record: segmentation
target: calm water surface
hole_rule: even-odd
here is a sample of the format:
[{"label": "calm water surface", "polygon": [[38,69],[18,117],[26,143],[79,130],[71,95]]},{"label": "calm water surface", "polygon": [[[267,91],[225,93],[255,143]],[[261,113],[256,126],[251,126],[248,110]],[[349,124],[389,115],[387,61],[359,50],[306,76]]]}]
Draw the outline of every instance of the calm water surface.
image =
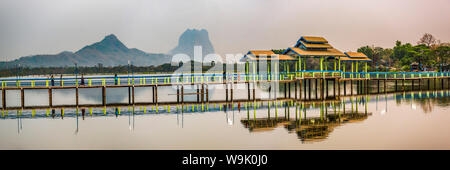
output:
[{"label": "calm water surface", "polygon": [[[450,149],[450,134],[449,91],[434,91],[429,92],[420,92],[346,97],[333,101],[310,103],[297,105],[291,101],[252,102],[248,103],[243,102],[224,105],[216,104],[203,105],[203,112],[201,105],[185,105],[182,112],[180,106],[170,106],[170,110],[165,106],[158,106],[158,112],[154,106],[129,106],[121,107],[65,109],[10,110],[2,113],[0,121],[0,149]],[[32,90],[25,93],[27,105],[46,105],[48,101],[47,90]],[[101,104],[101,89],[81,89],[80,104]],[[75,103],[74,90],[59,90],[54,92],[54,105]],[[107,92],[107,103],[127,102],[127,88]],[[9,91],[7,95],[7,106],[20,106],[20,91]],[[137,88],[136,101],[151,101],[151,89]],[[173,89],[162,89],[165,94],[160,100],[164,101],[177,100]],[[224,98],[224,92],[218,89],[211,92],[211,99]],[[241,93],[237,90],[235,99],[247,99],[247,93],[244,89]],[[197,100],[194,96],[185,100]],[[264,93],[258,89],[257,93]]]}]

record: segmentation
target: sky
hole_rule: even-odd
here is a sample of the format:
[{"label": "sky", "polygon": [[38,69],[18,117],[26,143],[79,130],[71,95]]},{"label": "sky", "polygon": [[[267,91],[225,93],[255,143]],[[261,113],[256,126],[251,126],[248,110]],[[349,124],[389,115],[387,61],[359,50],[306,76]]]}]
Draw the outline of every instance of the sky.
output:
[{"label": "sky", "polygon": [[443,42],[450,42],[450,0],[263,0],[103,0],[0,0],[0,61],[8,61],[24,56],[40,54],[54,54],[64,51],[76,51],[87,45],[100,41],[103,37],[109,34],[115,34],[128,48],[136,48],[151,53],[166,53],[177,45],[179,36],[187,29],[191,28],[208,30],[210,38],[217,53],[221,55],[229,54],[244,53],[250,50],[265,50],[286,48],[294,45],[300,36],[304,35],[325,37],[334,47],[342,51],[356,51],[360,46],[371,45],[386,47],[393,47],[396,40],[415,44],[424,33],[430,33]]}]

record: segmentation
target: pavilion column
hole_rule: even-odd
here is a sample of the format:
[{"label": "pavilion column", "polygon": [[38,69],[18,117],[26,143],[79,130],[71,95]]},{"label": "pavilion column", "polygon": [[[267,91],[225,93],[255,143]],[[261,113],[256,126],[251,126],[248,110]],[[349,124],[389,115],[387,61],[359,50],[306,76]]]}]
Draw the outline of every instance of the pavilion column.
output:
[{"label": "pavilion column", "polygon": [[321,56],[320,61],[320,70],[322,73],[322,75],[323,77],[323,73],[322,70],[323,72],[323,59]]},{"label": "pavilion column", "polygon": [[[299,71],[303,71],[302,70],[301,64],[302,65],[301,61],[301,57],[299,55],[299,60],[298,64],[299,68]],[[302,72],[300,72],[301,75],[299,76],[302,76]]]},{"label": "pavilion column", "polygon": [[354,61],[351,61],[351,69],[352,75],[351,73],[351,78],[353,78],[354,72]]},{"label": "pavilion column", "polygon": [[358,71],[359,62],[356,61],[356,66],[355,70],[356,68],[355,72],[357,72],[357,78],[359,78],[360,77]]},{"label": "pavilion column", "polygon": [[253,68],[253,80],[257,79],[255,78],[256,70],[255,62],[252,62]]},{"label": "pavilion column", "polygon": [[365,62],[365,66],[366,78],[370,78],[369,77],[368,74],[369,76],[368,71],[367,62]]}]

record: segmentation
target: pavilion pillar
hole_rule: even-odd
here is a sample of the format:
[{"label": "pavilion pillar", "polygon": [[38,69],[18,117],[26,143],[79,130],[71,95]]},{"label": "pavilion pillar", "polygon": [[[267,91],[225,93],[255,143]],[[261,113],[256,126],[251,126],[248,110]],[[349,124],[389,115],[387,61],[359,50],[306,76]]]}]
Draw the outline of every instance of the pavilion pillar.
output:
[{"label": "pavilion pillar", "polygon": [[352,74],[351,74],[350,78],[353,78],[354,72],[353,74],[354,70],[354,61],[352,61],[351,64],[351,70]]},{"label": "pavilion pillar", "polygon": [[358,72],[358,70],[359,62],[356,62],[356,66],[355,70],[356,68],[355,72],[357,72],[357,78],[360,78],[360,76]]},{"label": "pavilion pillar", "polygon": [[322,73],[322,77],[323,77],[323,73],[322,70],[323,72],[323,59],[321,56],[320,61],[320,70]]},{"label": "pavilion pillar", "polygon": [[368,71],[367,62],[365,62],[365,66],[366,78],[370,78],[369,77],[368,74],[369,76]]}]

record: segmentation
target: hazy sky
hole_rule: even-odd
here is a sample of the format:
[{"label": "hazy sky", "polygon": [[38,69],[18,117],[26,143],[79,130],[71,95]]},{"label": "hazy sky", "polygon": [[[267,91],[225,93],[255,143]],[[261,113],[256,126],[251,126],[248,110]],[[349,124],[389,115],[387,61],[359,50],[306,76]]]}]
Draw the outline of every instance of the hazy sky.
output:
[{"label": "hazy sky", "polygon": [[284,48],[294,45],[300,35],[324,36],[336,48],[343,51],[354,50],[363,45],[373,45],[387,47],[393,47],[395,40],[399,40],[416,44],[417,40],[427,31],[443,41],[450,42],[450,0],[264,0],[156,0],[152,1],[136,0],[0,0],[0,61],[9,60],[24,56],[36,54],[54,54],[63,51],[75,51],[86,45],[99,41],[106,35],[113,33],[126,45],[131,48],[136,48],[153,53],[166,53],[177,45],[178,37],[188,28],[203,28],[208,30],[212,42],[218,54],[237,53],[243,53],[251,49],[269,49]]}]

